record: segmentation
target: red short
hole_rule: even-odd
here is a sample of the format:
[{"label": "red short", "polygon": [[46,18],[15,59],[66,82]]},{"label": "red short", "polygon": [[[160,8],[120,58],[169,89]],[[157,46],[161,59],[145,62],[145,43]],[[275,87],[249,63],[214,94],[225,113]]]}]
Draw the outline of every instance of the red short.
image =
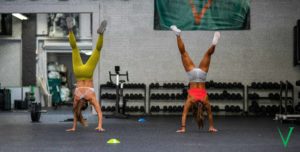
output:
[{"label": "red short", "polygon": [[207,95],[207,93],[206,89],[202,88],[192,88],[188,90],[188,94],[194,98],[197,102],[204,102]]}]

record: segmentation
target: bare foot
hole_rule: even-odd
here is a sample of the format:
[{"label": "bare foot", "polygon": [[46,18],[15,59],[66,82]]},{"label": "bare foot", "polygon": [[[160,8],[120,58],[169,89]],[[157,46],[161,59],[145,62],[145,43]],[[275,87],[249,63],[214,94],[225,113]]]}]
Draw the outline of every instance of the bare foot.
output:
[{"label": "bare foot", "polygon": [[106,130],[101,127],[98,127],[94,129],[100,132],[104,132]]},{"label": "bare foot", "polygon": [[73,128],[70,128],[72,129],[68,129],[65,131],[69,132],[73,132],[77,129]]},{"label": "bare foot", "polygon": [[213,127],[210,127],[209,130],[209,132],[213,132],[211,133],[216,132],[219,131]]}]

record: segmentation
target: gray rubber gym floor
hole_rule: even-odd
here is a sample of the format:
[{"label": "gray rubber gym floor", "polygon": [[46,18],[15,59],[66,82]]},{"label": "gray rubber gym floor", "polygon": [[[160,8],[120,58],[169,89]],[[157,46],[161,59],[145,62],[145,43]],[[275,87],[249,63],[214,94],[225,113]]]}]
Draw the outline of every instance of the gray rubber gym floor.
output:
[{"label": "gray rubber gym floor", "polygon": [[[236,116],[226,117],[215,117],[215,125],[220,132],[212,134],[207,131],[207,127],[201,130],[197,129],[196,125],[190,116],[187,122],[187,131],[184,135],[175,132],[179,125],[180,116],[150,116],[144,117],[147,122],[141,123],[137,121],[140,117],[132,117],[128,119],[104,119],[104,126],[107,132],[99,133],[94,130],[97,120],[96,116],[84,113],[89,122],[89,127],[84,128],[79,125],[79,127],[76,132],[65,132],[65,129],[71,127],[72,122],[60,122],[72,117],[71,112],[64,112],[49,112],[42,115],[40,123],[31,123],[29,113],[19,112],[0,112],[0,151],[3,152],[63,152],[80,152],[84,151],[91,152],[95,151],[100,152],[164,152],[188,152],[192,151],[199,152],[203,151],[206,152],[277,152],[285,151],[290,152],[299,152],[300,148],[300,129],[299,125],[285,124],[281,124],[267,117],[263,118],[255,117],[240,117]],[[291,135],[287,148],[284,147],[277,128],[281,129],[284,138],[286,138],[290,127],[295,127]],[[116,138],[120,140],[121,144],[112,145],[105,143],[112,138]]]}]

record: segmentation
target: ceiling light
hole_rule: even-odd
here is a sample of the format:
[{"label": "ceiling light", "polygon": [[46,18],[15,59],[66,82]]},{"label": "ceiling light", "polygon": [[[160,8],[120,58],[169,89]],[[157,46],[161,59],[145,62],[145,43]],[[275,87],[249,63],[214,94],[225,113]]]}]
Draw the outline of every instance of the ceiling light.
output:
[{"label": "ceiling light", "polygon": [[12,15],[17,18],[21,20],[28,20],[28,17],[25,16],[19,13],[13,13]]}]

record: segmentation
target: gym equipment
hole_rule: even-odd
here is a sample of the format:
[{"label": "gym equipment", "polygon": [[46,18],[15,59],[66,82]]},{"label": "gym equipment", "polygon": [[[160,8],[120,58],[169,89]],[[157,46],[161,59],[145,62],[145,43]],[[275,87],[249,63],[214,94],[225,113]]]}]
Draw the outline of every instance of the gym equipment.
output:
[{"label": "gym equipment", "polygon": [[241,108],[239,106],[235,106],[234,108],[234,112],[239,113],[237,112],[241,112]]},{"label": "gym equipment", "polygon": [[145,112],[145,110],[144,106],[140,106],[140,107],[139,111],[143,113]]},{"label": "gym equipment", "polygon": [[[285,82],[285,83],[281,81],[280,84],[280,102],[279,111],[275,116],[275,120],[279,120],[282,122],[286,120],[288,121],[299,120],[300,118],[300,114],[293,114],[294,110],[294,92],[293,85],[288,81]],[[289,90],[291,93],[291,97],[288,96]],[[288,99],[292,98],[291,99],[291,100]]]},{"label": "gym equipment", "polygon": [[225,107],[225,112],[230,112],[230,107],[231,106],[227,105]]},{"label": "gym equipment", "polygon": [[168,112],[168,107],[167,106],[163,106],[163,110],[161,111],[165,112]]},{"label": "gym equipment", "polygon": [[126,101],[123,96],[123,91],[125,80],[121,80],[120,77],[125,76],[127,81],[129,81],[128,71],[126,71],[126,74],[121,74],[120,71],[120,66],[115,66],[115,74],[112,74],[110,70],[109,73],[109,78],[111,83],[113,83],[112,78],[114,76],[116,77],[115,84],[116,82],[115,88],[116,86],[116,102],[114,112],[115,113],[111,116],[107,116],[107,118],[126,118],[129,116],[125,115],[126,105]]},{"label": "gym equipment", "polygon": [[219,106],[215,106],[215,112],[219,112],[220,110]]},{"label": "gym equipment", "polygon": [[0,89],[0,102],[1,110],[11,110],[11,93],[9,89],[7,89],[3,88],[5,89]]}]

